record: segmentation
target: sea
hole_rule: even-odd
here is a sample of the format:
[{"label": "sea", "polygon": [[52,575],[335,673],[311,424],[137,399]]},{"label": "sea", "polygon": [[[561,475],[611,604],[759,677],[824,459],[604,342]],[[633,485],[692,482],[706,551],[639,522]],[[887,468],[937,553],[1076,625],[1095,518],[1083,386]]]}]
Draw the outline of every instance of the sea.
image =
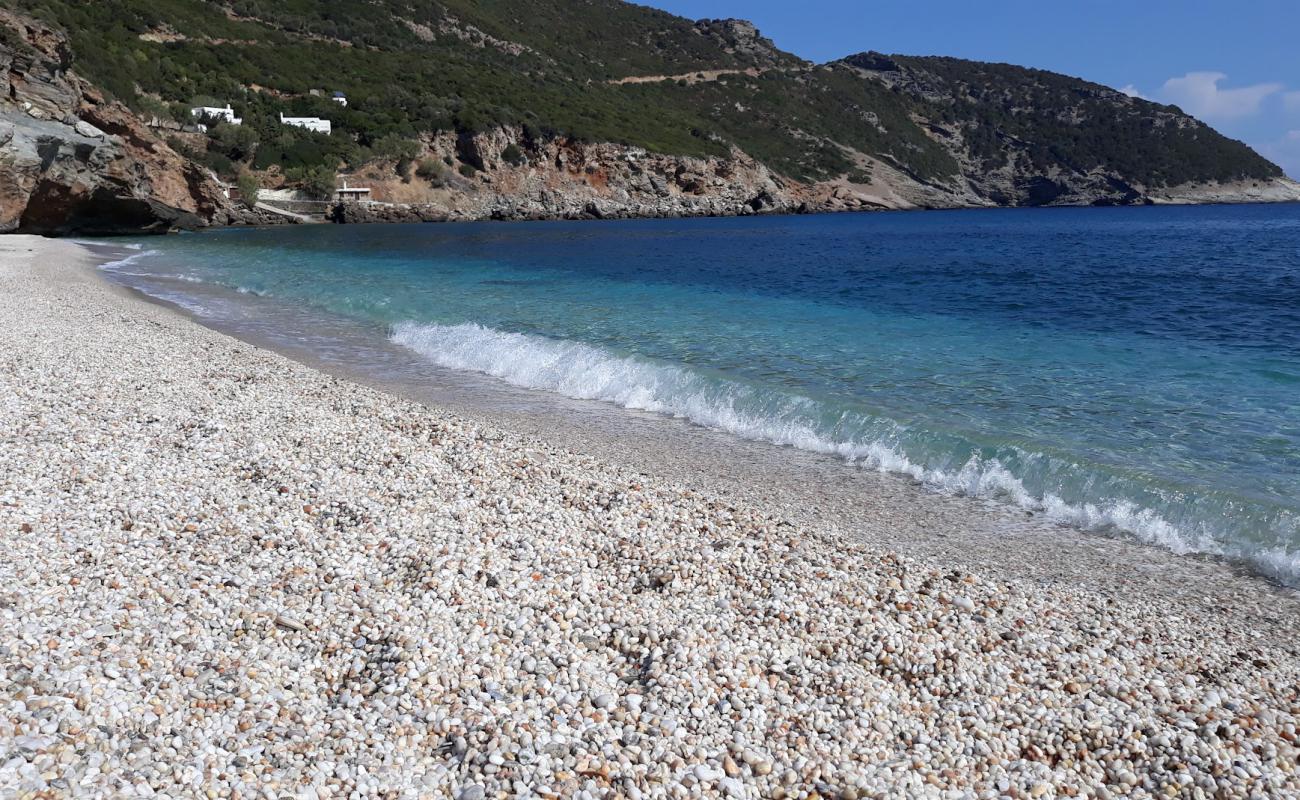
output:
[{"label": "sea", "polygon": [[628,419],[649,414],[722,433],[721,441],[768,442],[774,458],[792,449],[824,454],[857,471],[899,473],[930,491],[1018,507],[1089,535],[1124,537],[1173,551],[1221,556],[1287,586],[1300,586],[1300,205],[978,210],[670,220],[285,227],[225,230],[110,243],[116,254],[102,269],[112,280],[182,308],[199,321],[392,384],[434,383],[475,400],[501,387],[563,415],[579,400]]}]

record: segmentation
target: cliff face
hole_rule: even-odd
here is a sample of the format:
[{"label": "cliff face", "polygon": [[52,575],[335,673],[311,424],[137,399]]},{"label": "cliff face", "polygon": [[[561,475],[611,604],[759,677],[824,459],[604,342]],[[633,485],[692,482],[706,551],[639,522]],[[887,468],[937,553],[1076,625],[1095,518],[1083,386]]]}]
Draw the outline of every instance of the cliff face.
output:
[{"label": "cliff face", "polygon": [[[416,176],[404,183],[396,177],[389,161],[376,164],[356,175],[360,183],[374,188],[380,200],[396,201],[419,208],[424,217],[454,219],[553,219],[712,216],[730,216],[801,210],[803,186],[774,175],[768,168],[737,150],[725,158],[697,158],[649,153],[643,149],[606,143],[587,143],[565,138],[530,139],[518,128],[504,127],[471,136],[444,134],[426,141],[426,157],[436,162],[472,164],[477,170],[469,177],[448,169],[432,183]],[[349,221],[389,218],[393,212],[377,207],[368,215],[351,208],[341,217]],[[509,147],[517,154],[511,161],[504,157]]]},{"label": "cliff face", "polygon": [[64,35],[40,23],[0,10],[0,101],[0,232],[55,234],[104,234],[163,230],[227,223],[234,218],[218,184],[200,168],[182,158],[158,139],[124,106],[108,100],[70,71],[71,58]]},{"label": "cliff face", "polygon": [[[373,162],[348,176],[354,184],[372,188],[374,205],[343,204],[334,211],[332,221],[349,223],[463,220],[598,219],[749,215],[767,213],[822,213],[851,211],[1021,206],[1118,205],[1300,201],[1300,185],[1283,178],[1192,183],[1151,189],[1104,169],[1079,171],[1057,165],[1044,169],[1028,163],[1028,156],[1012,155],[998,169],[988,169],[970,154],[960,136],[948,132],[943,140],[960,167],[960,174],[933,181],[919,179],[884,158],[855,153],[860,166],[854,177],[814,182],[796,181],[780,175],[736,148],[726,157],[697,158],[650,153],[642,148],[561,138],[531,139],[519,128],[507,126],[472,135],[445,134],[426,138],[421,160],[434,162],[440,172],[435,178],[412,172],[400,178],[392,159]],[[466,176],[451,167],[468,163],[476,169]],[[517,156],[511,161],[503,156],[512,147]]]}]

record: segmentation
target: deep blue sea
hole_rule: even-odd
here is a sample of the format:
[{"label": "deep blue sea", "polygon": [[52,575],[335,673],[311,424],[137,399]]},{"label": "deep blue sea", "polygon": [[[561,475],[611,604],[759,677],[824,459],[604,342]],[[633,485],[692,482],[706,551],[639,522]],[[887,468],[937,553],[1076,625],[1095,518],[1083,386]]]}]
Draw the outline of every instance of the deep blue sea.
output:
[{"label": "deep blue sea", "polygon": [[1075,526],[1127,535],[1180,552],[1213,553],[1243,560],[1282,582],[1300,586],[1300,205],[972,211],[620,222],[326,226],[224,231],[141,241],[132,255],[107,268],[117,280],[186,306],[200,318],[243,314],[273,326],[278,313],[349,319],[442,367],[483,373],[519,386],[675,416],[748,438],[837,455],[863,468],[906,473],[938,491],[1000,499]]}]

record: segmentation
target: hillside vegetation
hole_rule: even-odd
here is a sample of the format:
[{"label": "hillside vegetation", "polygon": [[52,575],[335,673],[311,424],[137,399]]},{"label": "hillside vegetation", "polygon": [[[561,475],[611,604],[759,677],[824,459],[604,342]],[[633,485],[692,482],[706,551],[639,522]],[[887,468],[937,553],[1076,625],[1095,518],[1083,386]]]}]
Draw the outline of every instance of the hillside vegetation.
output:
[{"label": "hillside vegetation", "polygon": [[1169,186],[1187,182],[1278,177],[1283,171],[1239,142],[1231,140],[1175,108],[1124,95],[1111,88],[1043,70],[941,57],[913,57],[866,54],[845,59],[843,63],[917,98],[916,109],[931,122],[960,130],[973,160],[984,171],[1001,168],[1018,155],[1025,158],[1033,171],[1046,172],[1055,169],[1084,172],[1105,168],[1148,186]]},{"label": "hillside vegetation", "polygon": [[[231,103],[245,121],[242,131],[219,125],[193,155],[224,175],[276,166],[299,178],[383,157],[410,164],[424,138],[441,131],[471,134],[507,125],[523,129],[523,145],[556,137],[631,145],[662,154],[724,157],[737,147],[785,177],[809,183],[861,176],[874,160],[933,187],[980,186],[980,174],[999,170],[1047,176],[1101,171],[1144,186],[1276,177],[1281,170],[1245,147],[1172,108],[1126,97],[1105,87],[1038,70],[941,58],[884,57],[869,53],[818,67],[777,49],[746,23],[732,20],[693,22],[654,9],[613,0],[97,0],[4,0],[69,32],[77,71],[142,114],[188,122],[189,106]],[[333,137],[282,126],[278,114],[324,116],[334,123]],[[329,101],[333,90],[347,93],[347,109]],[[616,84],[627,77],[663,79]]]}]

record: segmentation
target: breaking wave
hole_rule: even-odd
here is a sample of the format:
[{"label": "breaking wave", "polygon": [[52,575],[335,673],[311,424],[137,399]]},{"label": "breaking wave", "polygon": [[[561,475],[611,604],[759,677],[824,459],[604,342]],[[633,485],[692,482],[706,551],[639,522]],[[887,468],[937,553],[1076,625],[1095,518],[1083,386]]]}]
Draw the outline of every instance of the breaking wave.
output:
[{"label": "breaking wave", "polygon": [[[393,327],[390,339],[443,367],[485,373],[517,386],[672,416],[745,438],[839,457],[864,468],[905,475],[930,488],[950,494],[1000,500],[1040,514],[1053,521],[1088,530],[1117,530],[1178,553],[1203,553],[1250,561],[1261,572],[1290,585],[1300,585],[1300,554],[1277,550],[1248,550],[1230,545],[1214,533],[1232,502],[1188,497],[1178,491],[1166,493],[1131,479],[1097,474],[1072,459],[1032,452],[1009,443],[980,443],[960,435],[925,431],[861,411],[836,409],[809,397],[748,384],[702,370],[620,354],[580,342],[502,331],[472,323],[449,325],[402,322]],[[1294,518],[1269,523],[1296,526]]]},{"label": "breaking wave", "polygon": [[98,265],[99,269],[107,271],[120,272],[126,267],[142,259],[157,255],[159,251],[155,250],[142,250],[139,245],[122,245],[122,247],[134,251],[131,254],[115,260],[105,262]]}]

